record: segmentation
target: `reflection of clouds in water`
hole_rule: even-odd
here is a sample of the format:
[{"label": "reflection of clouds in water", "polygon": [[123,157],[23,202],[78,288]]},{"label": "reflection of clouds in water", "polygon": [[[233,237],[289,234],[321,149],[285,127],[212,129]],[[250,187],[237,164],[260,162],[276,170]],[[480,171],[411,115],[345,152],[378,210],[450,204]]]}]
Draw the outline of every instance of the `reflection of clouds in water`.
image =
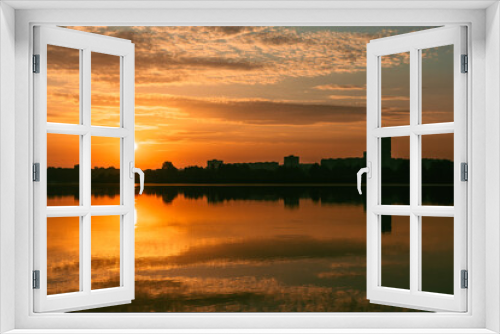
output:
[{"label": "reflection of clouds in water", "polygon": [[[62,293],[73,292],[79,291],[79,262],[69,261],[57,261],[55,264],[53,258],[52,261],[48,262],[47,271],[47,294],[49,295]],[[62,253],[66,256],[68,254]]]},{"label": "reflection of clouds in water", "polygon": [[260,278],[253,276],[246,276],[235,278],[208,278],[177,276],[156,280],[138,281],[137,285],[136,299],[130,304],[108,308],[104,310],[111,312],[149,310],[151,304],[155,305],[155,311],[162,312],[316,312],[375,311],[392,311],[397,309],[389,307],[370,304],[366,299],[365,291],[357,289],[342,287],[325,287],[309,285],[287,285],[272,277]]},{"label": "reflection of clouds in water", "polygon": [[[118,307],[134,311],[134,303],[156,299],[167,298],[171,303],[169,311],[210,312],[264,312],[268,311],[289,312],[383,311],[390,311],[395,309],[369,304],[365,297],[365,262],[363,256],[345,256],[333,259],[329,258],[312,259],[308,258],[266,261],[216,261],[208,263],[187,265],[172,267],[165,263],[162,271],[160,261],[151,266],[140,265],[145,270],[138,270],[136,274],[138,285],[136,301],[131,305]],[[155,289],[141,289],[141,285],[147,288],[154,285]]]},{"label": "reflection of clouds in water", "polygon": [[[366,300],[365,218],[363,206],[341,198],[337,204],[335,198],[345,187],[293,189],[248,189],[243,193],[230,189],[217,190],[224,200],[215,205],[208,202],[206,195],[216,190],[207,187],[188,189],[184,187],[152,187],[156,190],[136,198],[137,215],[136,242],[136,298],[131,304],[99,309],[94,311],[117,312],[233,312],[328,311],[333,312],[400,311],[400,309],[373,305]],[[93,267],[103,269],[93,272],[103,278],[93,282],[96,288],[116,284],[118,258],[95,255]],[[300,208],[293,211],[286,209],[279,200],[268,201],[269,196],[279,198],[288,191],[302,198]],[[70,272],[72,264],[65,261],[54,265],[53,270]],[[321,206],[310,197],[333,199],[331,205]],[[175,199],[168,202],[163,201],[164,194],[176,194]],[[70,253],[60,248],[61,261]]]},{"label": "reflection of clouds in water", "polygon": [[[350,277],[351,279],[356,278],[362,278],[363,285],[365,283],[366,267],[366,262],[364,257],[348,257],[346,258],[337,260],[330,265],[328,271],[323,271],[316,275],[320,278],[329,279],[342,278],[346,278]],[[362,291],[364,287],[359,287]]]},{"label": "reflection of clouds in water", "polygon": [[[314,284],[320,286],[334,286],[338,283],[331,280],[322,280],[317,278],[319,273],[331,270],[331,264],[333,260],[329,258],[322,259],[318,259],[302,258],[304,259],[264,261],[216,261],[200,264],[194,264],[183,266],[170,266],[166,262],[163,266],[159,263],[149,265],[141,263],[135,275],[140,279],[146,279],[158,278],[161,276],[180,276],[194,278],[198,277],[209,278],[219,278],[224,279],[251,276],[259,278],[265,278],[272,277],[287,285]],[[344,260],[334,260],[341,265],[346,262],[358,261],[352,257],[346,257]],[[356,270],[364,270],[364,260],[353,264]],[[360,281],[358,288],[362,288],[365,283]],[[344,276],[348,276],[347,272]]]},{"label": "reflection of clouds in water", "polygon": [[[321,258],[330,258],[354,254],[359,255],[365,253],[365,244],[358,241],[354,241],[338,239],[331,239],[321,240],[304,236],[288,236],[283,238],[255,239],[249,239],[238,241],[197,246],[193,246],[178,255],[171,256],[160,258],[148,258],[144,262],[157,262],[183,266],[195,263],[204,263],[220,259],[230,261],[244,260],[267,261],[279,259],[283,259],[306,258],[310,259]],[[145,260],[139,258],[137,263],[141,263]]]}]

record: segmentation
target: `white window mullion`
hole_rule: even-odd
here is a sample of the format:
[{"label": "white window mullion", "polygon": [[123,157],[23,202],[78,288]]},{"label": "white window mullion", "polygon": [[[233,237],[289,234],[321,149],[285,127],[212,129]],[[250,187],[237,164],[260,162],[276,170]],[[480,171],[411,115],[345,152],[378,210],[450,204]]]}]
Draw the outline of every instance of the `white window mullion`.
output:
[{"label": "white window mullion", "polygon": [[97,126],[91,126],[89,130],[93,136],[108,137],[121,138],[129,135],[130,131],[126,129],[122,128],[116,128]]},{"label": "white window mullion", "polygon": [[450,123],[445,123],[425,124],[417,125],[412,128],[412,131],[416,134],[420,135],[433,134],[443,134],[454,133],[455,126],[453,122],[448,122]]},{"label": "white window mullion", "polygon": [[[52,123],[48,122],[47,125],[47,133],[59,134],[78,135],[84,135],[89,132],[89,128],[79,124],[70,124]],[[83,101],[80,101],[81,107],[83,110]],[[83,82],[83,78],[80,79],[80,84],[84,83]],[[79,75],[84,75],[81,71]],[[84,89],[82,88],[79,90],[81,91]],[[84,117],[80,116],[82,120],[82,118]]]},{"label": "white window mullion", "polygon": [[[417,280],[416,293],[420,293],[422,289],[422,215],[418,215],[418,209],[422,204],[422,193],[423,189],[422,180],[422,139],[421,135],[426,133],[426,129],[432,129],[432,126],[422,126],[422,51],[416,48],[414,54],[416,58],[415,62],[417,65],[416,72],[412,73],[414,77],[414,81],[417,85],[415,92],[417,94],[414,98],[416,104],[413,115],[409,116],[414,120],[413,132],[412,136],[416,138],[416,152],[413,154],[416,159],[416,174],[417,184],[415,203],[412,207],[413,214],[416,218],[417,225],[416,238],[416,251],[417,260],[415,265],[417,269],[417,275],[415,279]],[[454,131],[454,123],[447,123],[448,127],[439,124],[433,128],[436,128]],[[428,131],[427,133],[432,133]]]},{"label": "white window mullion", "polygon": [[[413,212],[413,208],[419,205],[420,187],[420,169],[419,164],[420,160],[419,147],[419,136],[412,131],[410,135],[410,205],[412,212],[410,215],[410,290],[413,294],[419,290],[420,254],[420,241],[419,234],[420,217]],[[419,124],[419,108],[420,104],[419,99],[419,60],[418,50],[414,48],[410,50],[410,127],[412,130]]]},{"label": "white window mullion", "polygon": [[[124,169],[129,167],[124,167],[127,165],[126,138],[122,137],[120,139],[120,204],[123,205],[128,202],[124,190],[126,186],[126,178],[131,177],[126,173],[130,171]],[[122,215],[120,217],[120,286],[126,286],[125,281],[126,277],[125,272],[125,263],[124,259],[126,255],[126,249],[125,240],[127,228],[126,227],[127,221],[126,216]],[[126,122],[125,118],[126,113],[124,109],[125,105],[124,104],[124,58],[120,56],[120,128],[123,129]]]},{"label": "white window mullion", "polygon": [[412,130],[410,126],[396,126],[392,127],[387,127],[374,129],[373,132],[374,135],[380,138],[393,137],[409,136]]},{"label": "white window mullion", "polygon": [[455,126],[453,122],[443,123],[428,124],[409,126],[401,126],[378,128],[373,130],[374,135],[380,138],[395,137],[408,136],[412,133],[420,135],[433,134],[445,134],[454,133]]},{"label": "white window mullion", "polygon": [[[81,257],[83,257],[83,271],[80,275],[83,282],[83,290],[86,294],[90,294],[91,290],[91,226],[91,217],[90,213],[91,199],[91,134],[87,131],[82,137],[83,144],[81,148],[82,162],[81,170],[83,170],[83,174],[81,186],[82,190],[82,200],[86,213],[83,217],[83,228],[81,232],[82,236],[82,244],[80,245]],[[81,70],[82,85],[81,98],[83,104],[82,109],[82,125],[88,129],[91,125],[91,52],[88,47],[83,50],[83,60]]]},{"label": "white window mullion", "polygon": [[[88,129],[91,124],[91,51],[87,48],[83,50],[83,65],[81,70],[82,84],[82,92],[81,98],[83,106],[82,119],[82,125]],[[91,204],[91,134],[87,131],[82,137],[83,144],[81,148],[82,164],[81,168],[83,171],[83,179],[81,184],[82,192],[83,206],[89,208]]]},{"label": "white window mullion", "polygon": [[122,199],[122,205],[126,208],[128,213],[122,216],[121,221],[121,250],[122,254],[121,261],[121,284],[126,288],[130,288],[130,298],[133,299],[135,295],[135,291],[131,288],[135,283],[135,262],[134,258],[135,250],[135,192],[134,188],[135,184],[135,177],[134,172],[130,169],[135,167],[135,137],[134,133],[135,121],[135,101],[133,92],[134,88],[135,76],[134,66],[135,62],[135,55],[133,51],[121,57],[121,111],[122,115],[121,120],[121,127],[126,133],[122,140],[122,157],[121,161],[122,189],[130,189],[134,190],[123,194]]},{"label": "white window mullion", "polygon": [[[87,222],[85,216],[79,216],[79,291],[85,291],[87,283],[85,274],[86,270],[85,265],[86,258],[85,255],[86,247],[84,247],[86,241],[84,237],[84,233]],[[84,132],[79,133],[79,137],[79,202],[80,207],[86,203],[84,188],[86,178],[85,177],[85,172],[84,163],[86,159],[84,154],[85,140]],[[85,57],[84,55],[84,51],[80,49],[79,54],[79,91],[80,97],[84,96],[83,94],[86,81],[84,74],[85,63],[84,62]],[[79,120],[79,124],[77,126],[80,131],[86,129],[83,125],[84,119],[84,112],[87,102],[80,98],[79,101]],[[58,124],[53,127],[56,128],[64,129],[68,126],[64,124]],[[47,124],[47,132],[51,131],[51,124]]]},{"label": "white window mullion", "polygon": [[370,82],[376,81],[378,85],[367,85],[367,164],[372,167],[371,178],[367,179],[366,197],[367,207],[367,298],[372,299],[371,293],[379,286],[380,278],[380,269],[377,264],[380,262],[380,251],[381,243],[379,231],[380,231],[380,216],[373,210],[382,203],[379,202],[381,192],[380,185],[380,177],[379,168],[380,154],[379,150],[380,140],[374,133],[381,122],[380,113],[377,111],[381,108],[379,87],[381,82],[379,74],[381,70],[380,60],[378,56],[367,51],[367,81]]},{"label": "white window mullion", "polygon": [[78,124],[70,124],[52,123],[48,122],[47,125],[47,133],[59,134],[78,135],[84,135],[90,132],[94,136],[106,137],[121,138],[126,136],[130,134],[130,131],[126,129],[100,126],[86,126]]}]

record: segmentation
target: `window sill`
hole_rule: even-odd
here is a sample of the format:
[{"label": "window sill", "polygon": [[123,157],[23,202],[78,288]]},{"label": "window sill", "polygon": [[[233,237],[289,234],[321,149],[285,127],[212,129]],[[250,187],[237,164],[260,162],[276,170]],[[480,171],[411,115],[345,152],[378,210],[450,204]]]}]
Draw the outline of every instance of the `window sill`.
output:
[{"label": "window sill", "polygon": [[83,330],[75,329],[71,330],[65,329],[56,329],[52,330],[48,329],[32,329],[14,330],[6,332],[5,334],[82,334],[176,334],[266,334],[350,334],[418,334],[487,334],[496,332],[485,329],[424,329],[420,330],[410,329],[308,329],[303,329],[235,329],[208,329],[204,330],[198,329],[182,329],[136,330],[138,329],[130,330]]}]

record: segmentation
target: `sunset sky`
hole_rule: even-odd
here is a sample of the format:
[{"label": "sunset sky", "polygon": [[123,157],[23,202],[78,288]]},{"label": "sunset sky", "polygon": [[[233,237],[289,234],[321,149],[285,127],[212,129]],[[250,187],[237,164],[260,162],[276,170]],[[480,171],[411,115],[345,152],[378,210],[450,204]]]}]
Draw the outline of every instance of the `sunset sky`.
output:
[{"label": "sunset sky", "polygon": [[[180,168],[192,165],[205,166],[208,159],[219,159],[229,162],[283,161],[284,156],[292,154],[300,156],[302,162],[318,162],[324,157],[361,157],[366,146],[366,45],[371,39],[423,29],[411,27],[72,27],[76,29],[133,40],[136,50],[136,166],[143,169],[160,168],[163,161],[170,161]],[[78,123],[78,51],[52,46],[48,55],[48,121]],[[424,52],[423,79],[425,122],[449,121],[453,105],[453,77],[450,64],[451,47]],[[92,53],[92,125],[118,125],[119,95],[119,64],[117,57]],[[409,102],[408,56],[398,55],[383,60],[383,89],[384,125],[400,125],[406,121]],[[49,140],[49,164],[71,168],[75,163],[60,140]],[[107,154],[106,145],[98,148],[101,154],[91,166],[116,166],[118,159],[115,154]],[[451,158],[440,151],[438,145],[429,157]]]}]

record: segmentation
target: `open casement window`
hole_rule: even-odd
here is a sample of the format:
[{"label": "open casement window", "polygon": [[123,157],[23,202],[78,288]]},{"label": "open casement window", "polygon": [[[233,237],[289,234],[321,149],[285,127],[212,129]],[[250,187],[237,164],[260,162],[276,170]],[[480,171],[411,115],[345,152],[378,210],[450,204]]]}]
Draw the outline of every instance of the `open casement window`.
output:
[{"label": "open casement window", "polygon": [[[467,290],[463,281],[467,273],[467,184],[465,175],[467,159],[466,120],[467,98],[466,27],[450,26],[370,41],[367,48],[367,298],[373,303],[423,310],[466,312]],[[448,85],[447,97],[433,100],[432,95],[444,88]],[[446,146],[450,154],[439,157],[439,148]],[[443,193],[436,184],[444,183],[446,178],[448,183]],[[390,104],[394,100],[404,101],[398,105]],[[437,57],[445,58],[445,62],[436,62]],[[447,191],[450,201],[443,201]],[[434,187],[426,186],[428,182],[434,183]]]},{"label": "open casement window", "polygon": [[[79,310],[131,302],[134,297],[134,65],[134,44],[127,40],[53,27],[40,26],[34,28],[33,78],[34,82],[34,177],[34,224],[34,269],[33,274],[34,312],[42,312]],[[99,178],[121,188],[114,202],[99,202]],[[103,168],[92,169],[95,165]]]}]

